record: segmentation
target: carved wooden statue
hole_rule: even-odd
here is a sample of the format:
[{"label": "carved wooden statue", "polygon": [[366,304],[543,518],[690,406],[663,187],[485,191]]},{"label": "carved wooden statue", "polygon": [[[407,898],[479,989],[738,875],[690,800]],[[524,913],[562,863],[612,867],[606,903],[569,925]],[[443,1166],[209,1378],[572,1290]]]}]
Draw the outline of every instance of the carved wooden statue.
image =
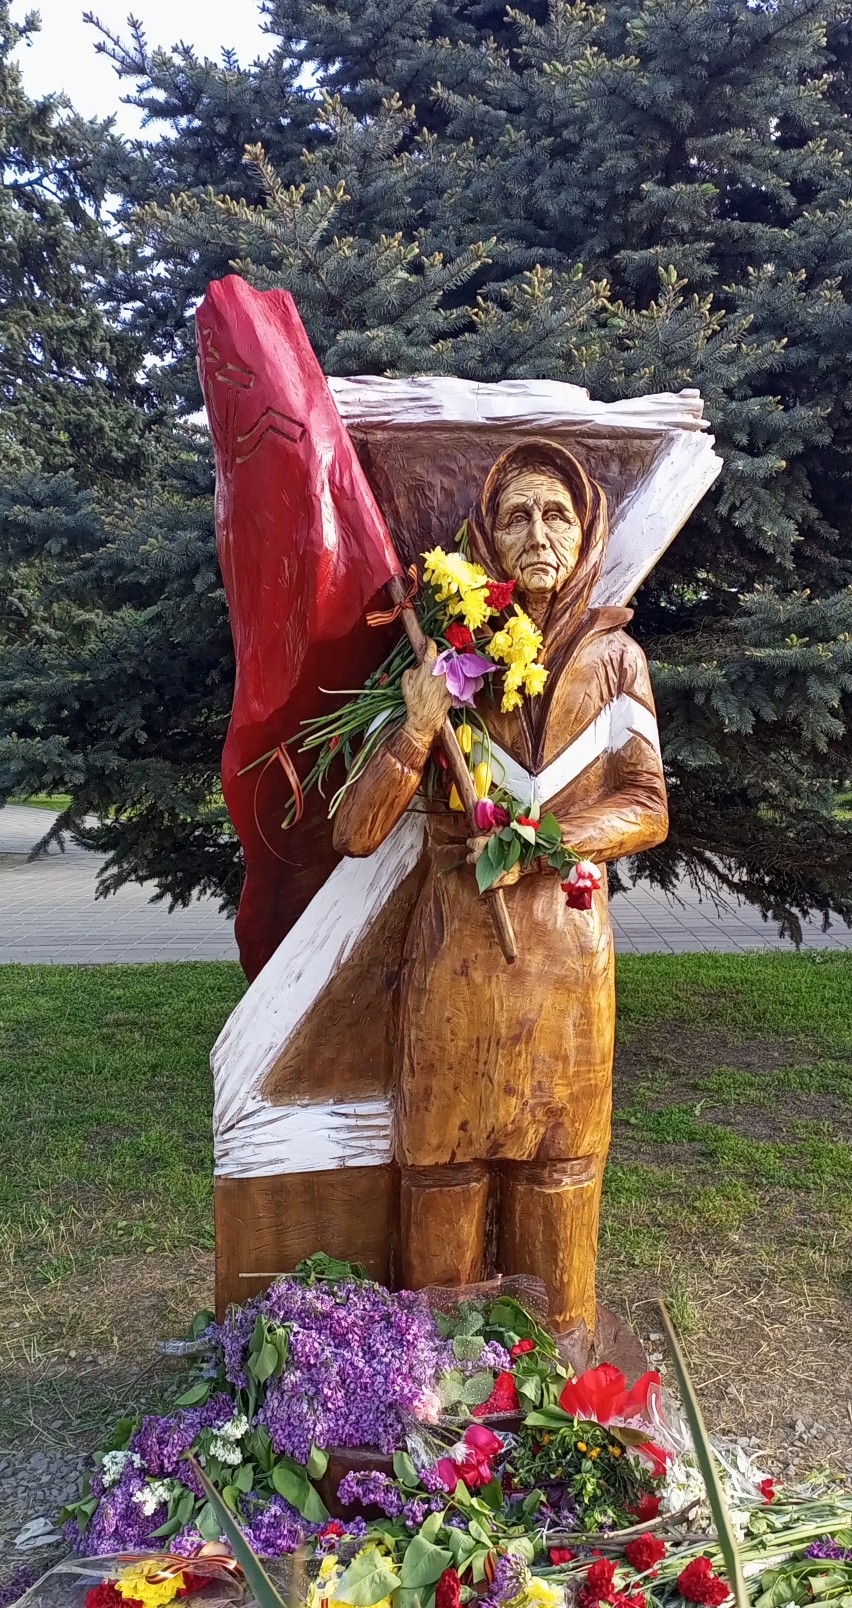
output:
[{"label": "carved wooden statue", "polygon": [[[316,1246],[367,1260],[373,1272],[408,1286],[470,1283],[496,1268],[543,1278],[557,1330],[595,1323],[595,1264],[602,1176],[609,1141],[615,1008],[613,947],[605,874],[588,910],[568,907],[558,874],[540,860],[501,879],[519,955],[507,967],[472,869],[489,837],[423,789],[424,770],[451,703],[446,681],[434,672],[434,648],[404,679],[406,722],[377,752],[342,801],[331,838],[310,815],[308,835],[295,836],[289,871],[296,879],[312,841],[325,877],[261,970],[213,1051],[217,1090],[217,1222],[220,1301],[243,1297]],[[621,405],[621,428],[574,387],[549,387],[550,419],[530,420],[529,397],[501,399],[484,427],[482,393],[511,393],[512,387],[477,387],[477,418],[416,428],[426,381],[361,382],[353,437],[404,562],[452,533],[469,507],[470,556],[495,580],[515,580],[515,597],[544,635],[545,692],[505,714],[484,688],[475,702],[491,742],[491,765],[508,793],[523,804],[540,803],[557,816],[565,843],[598,866],[660,843],[668,829],[665,786],[646,660],[625,629],[633,611],[622,606],[719,470],[692,396]],[[256,884],[282,877],[290,840],[268,842],[272,810],[254,794],[253,810],[270,857],[254,842]],[[224,332],[236,322],[220,301],[198,320],[219,364]],[[337,404],[351,413],[352,382],[337,382]],[[387,396],[370,397],[370,386],[398,391],[396,422]],[[340,663],[323,684],[353,686]],[[449,464],[445,485],[434,459],[443,442]],[[255,292],[227,280],[243,309]],[[289,727],[262,726],[277,742],[295,735]],[[607,461],[617,523],[609,533]],[[274,801],[280,823],[287,791],[283,775]],[[666,424],[666,404],[680,406],[679,423]],[[213,381],[202,365],[209,409]],[[350,646],[361,625],[347,621]]]}]

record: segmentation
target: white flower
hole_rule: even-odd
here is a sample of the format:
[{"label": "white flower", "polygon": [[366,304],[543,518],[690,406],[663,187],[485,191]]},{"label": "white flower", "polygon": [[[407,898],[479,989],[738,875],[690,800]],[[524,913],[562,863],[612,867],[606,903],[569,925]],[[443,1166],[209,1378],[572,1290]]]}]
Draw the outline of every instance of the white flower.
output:
[{"label": "white flower", "polygon": [[464,1441],[459,1441],[450,1449],[449,1456],[455,1463],[460,1464],[464,1463],[468,1458],[470,1454],[470,1448],[466,1445]]},{"label": "white flower", "polygon": [[210,1442],[210,1454],[224,1464],[236,1466],[242,1463],[242,1453],[239,1447],[217,1435]]},{"label": "white flower", "polygon": [[175,1481],[164,1481],[148,1480],[144,1486],[133,1495],[133,1501],[141,1507],[146,1518],[152,1516],[160,1506],[168,1503],[171,1497]]},{"label": "white flower", "polygon": [[245,1415],[239,1414],[227,1423],[219,1427],[216,1432],[217,1436],[222,1440],[235,1442],[241,1439],[249,1430],[249,1421]]},{"label": "white flower", "polygon": [[107,1452],[104,1456],[101,1465],[101,1477],[105,1488],[109,1488],[119,1482],[125,1467],[129,1463],[138,1468],[142,1466],[142,1457],[137,1453],[124,1450]]}]

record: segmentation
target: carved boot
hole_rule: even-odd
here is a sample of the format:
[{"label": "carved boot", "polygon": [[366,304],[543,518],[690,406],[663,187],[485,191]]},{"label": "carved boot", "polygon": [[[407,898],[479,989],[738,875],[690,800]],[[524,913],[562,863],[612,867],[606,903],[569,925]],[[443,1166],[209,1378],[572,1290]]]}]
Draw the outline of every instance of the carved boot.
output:
[{"label": "carved boot", "polygon": [[477,1282],[482,1278],[490,1177],[487,1163],[475,1163],[403,1169],[401,1183],[402,1285],[407,1288],[419,1289],[429,1285],[463,1285]]},{"label": "carved boot", "polygon": [[576,1160],[555,1162],[507,1162],[501,1168],[498,1265],[504,1274],[523,1273],[542,1279],[548,1290],[551,1325],[557,1333],[569,1331],[584,1321],[590,1337],[594,1335],[596,1308],[595,1275],[601,1190],[605,1156],[592,1156]]}]

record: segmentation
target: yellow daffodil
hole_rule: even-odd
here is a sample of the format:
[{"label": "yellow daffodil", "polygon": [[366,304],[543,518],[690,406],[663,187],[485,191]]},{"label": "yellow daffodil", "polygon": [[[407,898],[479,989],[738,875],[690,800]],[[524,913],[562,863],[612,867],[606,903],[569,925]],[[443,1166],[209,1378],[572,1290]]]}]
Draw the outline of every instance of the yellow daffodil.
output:
[{"label": "yellow daffodil", "polygon": [[520,692],[515,690],[508,690],[504,692],[501,702],[501,711],[507,713],[521,706],[524,701]]},{"label": "yellow daffodil", "polygon": [[556,1608],[563,1599],[563,1594],[543,1579],[539,1577],[532,1576],[524,1591],[512,1600],[510,1608]]},{"label": "yellow daffodil", "polygon": [[545,667],[537,663],[533,663],[525,668],[523,680],[525,691],[531,696],[539,696],[543,690],[548,673]]}]

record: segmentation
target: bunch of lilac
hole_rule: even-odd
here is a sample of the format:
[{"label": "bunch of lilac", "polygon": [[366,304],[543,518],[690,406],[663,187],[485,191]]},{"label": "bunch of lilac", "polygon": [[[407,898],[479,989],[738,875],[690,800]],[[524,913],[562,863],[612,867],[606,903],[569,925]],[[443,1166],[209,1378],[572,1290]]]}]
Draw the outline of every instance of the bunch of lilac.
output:
[{"label": "bunch of lilac", "polygon": [[507,1551],[498,1561],[487,1596],[480,1599],[479,1608],[501,1608],[502,1604],[512,1601],[524,1591],[530,1581],[530,1571],[525,1559],[519,1555]]},{"label": "bunch of lilac", "polygon": [[274,1559],[294,1552],[304,1543],[308,1536],[316,1533],[322,1527],[306,1522],[286,1500],[276,1494],[266,1506],[259,1506],[243,1529],[246,1538],[253,1549],[259,1556]]},{"label": "bunch of lilac", "polygon": [[280,1376],[270,1379],[257,1421],[267,1426],[276,1451],[306,1463],[312,1446],[376,1446],[388,1452],[403,1444],[406,1424],[426,1411],[424,1404],[434,1400],[434,1384],[446,1348],[438,1335],[424,1296],[409,1291],[393,1295],[375,1283],[343,1282],[333,1287],[283,1278],[265,1294],[249,1302],[212,1333],[222,1347],[227,1378],[236,1389],[248,1387],[247,1352],[258,1316],[289,1329],[290,1357]]},{"label": "bunch of lilac", "polygon": [[231,1420],[234,1405],[229,1397],[220,1395],[201,1407],[181,1410],[167,1417],[146,1417],[131,1439],[127,1453],[111,1454],[112,1465],[121,1469],[115,1481],[108,1480],[108,1459],[91,1478],[91,1493],[99,1499],[98,1506],[83,1534],[73,1518],[65,1527],[65,1537],[76,1551],[93,1555],[158,1547],[152,1533],[166,1521],[168,1506],[164,1501],[148,1514],[138,1499],[149,1479],[177,1478],[197,1496],[203,1495],[200,1484],[182,1457],[203,1429],[217,1427]]}]

